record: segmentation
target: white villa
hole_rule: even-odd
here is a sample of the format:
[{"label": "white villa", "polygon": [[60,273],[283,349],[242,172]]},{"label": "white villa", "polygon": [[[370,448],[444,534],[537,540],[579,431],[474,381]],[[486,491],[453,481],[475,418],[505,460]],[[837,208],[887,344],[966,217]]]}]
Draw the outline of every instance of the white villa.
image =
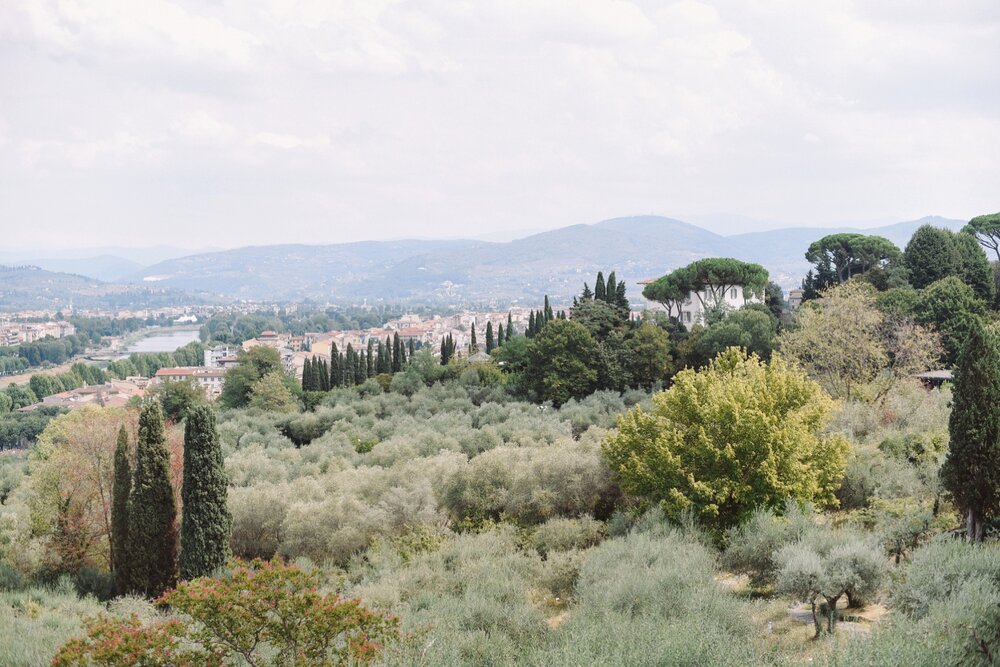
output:
[{"label": "white villa", "polygon": [[[679,313],[670,313],[688,328],[694,324],[704,324],[706,310],[710,309],[718,303],[725,308],[734,310],[751,303],[764,303],[763,298],[751,293],[744,294],[743,286],[732,286],[726,289],[724,293],[717,295],[718,289],[707,286],[694,293],[689,293],[686,299],[677,306]],[[647,307],[667,310],[661,303],[654,301],[647,301]],[[640,285],[646,285],[653,281],[642,281]]]}]

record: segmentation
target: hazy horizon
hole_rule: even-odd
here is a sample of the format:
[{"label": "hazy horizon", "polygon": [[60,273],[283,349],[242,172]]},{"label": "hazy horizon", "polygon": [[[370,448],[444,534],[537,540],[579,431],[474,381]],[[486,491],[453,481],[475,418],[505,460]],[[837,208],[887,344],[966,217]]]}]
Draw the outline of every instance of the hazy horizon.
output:
[{"label": "hazy horizon", "polygon": [[[272,243],[246,243],[223,246],[190,246],[163,244],[149,245],[136,245],[78,244],[71,247],[52,244],[45,247],[18,247],[6,246],[0,249],[0,261],[43,259],[80,259],[103,255],[118,256],[133,252],[160,255],[164,258],[224,251],[251,246],[282,245],[327,245],[331,243],[394,242],[411,240],[430,241],[466,240],[499,243],[504,243],[564,228],[568,225],[557,227],[529,230],[514,230],[481,236],[453,236],[413,235],[388,238],[361,238],[350,241],[313,242],[290,239],[278,240]],[[697,226],[725,237],[736,236],[742,234],[800,228],[822,228],[826,229],[847,228],[863,230],[872,229],[913,221],[892,219],[849,222],[838,224],[795,224],[726,231],[712,228],[727,227],[726,222],[711,224],[710,220],[717,217],[730,220],[729,225],[738,224],[738,220],[747,220],[744,216],[722,214],[684,217],[646,213],[572,224],[594,225],[612,219],[651,216],[669,218]],[[928,214],[914,220],[930,217],[955,220],[960,219],[942,215]],[[151,265],[162,260],[144,262]],[[696,221],[697,217],[705,222]]]},{"label": "hazy horizon", "polygon": [[5,249],[177,246],[195,248],[416,238],[504,238],[646,212],[686,220],[720,234],[797,226],[873,226],[935,214],[962,219],[1000,209],[995,175],[1000,172],[1000,93],[995,66],[1000,60],[1000,4],[987,0],[953,3],[879,1],[823,4],[618,0],[543,1],[286,3],[279,0],[208,3],[14,0],[0,5],[0,207]]}]

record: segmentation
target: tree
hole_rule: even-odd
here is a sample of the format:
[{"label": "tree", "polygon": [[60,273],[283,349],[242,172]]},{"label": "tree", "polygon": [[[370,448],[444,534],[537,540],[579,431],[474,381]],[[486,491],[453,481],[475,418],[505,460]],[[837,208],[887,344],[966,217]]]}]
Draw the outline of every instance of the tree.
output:
[{"label": "tree", "polygon": [[51,567],[58,572],[75,572],[84,565],[112,568],[114,564],[111,545],[114,462],[116,443],[120,427],[129,420],[126,410],[93,406],[84,406],[50,421],[39,436],[31,458],[31,473],[34,491],[32,502],[32,520],[35,530],[51,536],[48,542],[49,550],[54,557]]},{"label": "tree", "polygon": [[166,445],[162,412],[157,402],[150,402],[144,405],[140,414],[133,484],[129,499],[127,523],[129,590],[151,597],[158,596],[176,583],[177,540],[175,495],[170,482],[170,455]]},{"label": "tree", "polygon": [[[819,549],[807,542],[799,542],[782,548],[778,555],[779,566],[777,589],[784,593],[791,594],[810,604],[817,638],[822,633],[823,627],[819,619],[819,611],[826,619],[826,633],[834,633],[838,616],[837,605],[845,595],[850,599],[870,598],[881,587],[887,576],[884,554],[877,546],[861,539],[848,539],[840,543],[829,542]],[[817,598],[823,598],[822,604],[817,609]]]},{"label": "tree", "polygon": [[598,301],[607,301],[607,293],[605,281],[603,274],[599,270],[595,284],[594,299]]},{"label": "tree", "polygon": [[834,493],[842,478],[850,448],[844,437],[824,432],[835,404],[815,382],[776,355],[768,363],[731,347],[700,372],[688,369],[676,374],[672,388],[653,396],[653,410],[647,414],[640,406],[618,419],[618,432],[606,438],[601,449],[625,492],[647,502],[659,504],[674,518],[689,512],[710,527],[721,529],[741,523],[755,507],[779,509],[789,497],[822,505],[836,504]]},{"label": "tree", "polygon": [[1000,259],[1000,212],[996,213],[978,216],[974,218],[963,228],[962,232],[974,236],[979,243],[985,248],[991,249],[996,253],[998,262]]},{"label": "tree", "polygon": [[515,333],[512,322],[512,315],[509,310],[507,321],[506,334],[508,339],[515,335]]},{"label": "tree", "polygon": [[469,349],[469,354],[475,354],[478,350],[478,346],[477,339],[475,322],[473,322],[471,328],[471,335]]},{"label": "tree", "polygon": [[194,408],[186,419],[184,441],[184,476],[182,495],[181,549],[179,562],[180,578],[186,580],[208,575],[225,564],[231,555],[229,545],[232,523],[232,518],[227,506],[227,478],[214,414],[209,406]]},{"label": "tree", "polygon": [[226,371],[225,378],[220,400],[223,406],[233,408],[243,407],[249,403],[252,386],[264,376],[274,372],[283,372],[280,355],[277,350],[263,345],[258,345],[245,352],[241,350],[237,366]]},{"label": "tree", "polygon": [[971,287],[977,296],[987,304],[993,304],[996,297],[996,283],[993,270],[981,246],[977,244],[975,238],[967,234],[955,234],[954,239],[960,260],[958,276]]},{"label": "tree", "polygon": [[119,429],[114,457],[114,474],[112,490],[111,525],[111,560],[118,592],[126,592],[129,580],[127,548],[128,542],[128,501],[131,490],[131,470],[129,462],[129,453],[128,434],[123,424]]},{"label": "tree", "polygon": [[251,386],[249,406],[267,412],[292,412],[298,410],[298,404],[286,385],[283,371],[275,371],[262,377]]},{"label": "tree", "polygon": [[582,324],[596,340],[603,341],[613,330],[623,327],[627,322],[622,316],[621,310],[601,300],[584,300],[572,309],[570,315],[572,320]]},{"label": "tree", "polygon": [[551,401],[557,406],[572,398],[581,398],[594,392],[598,378],[598,344],[584,326],[571,320],[553,320],[532,339],[528,351],[529,364],[526,370],[526,378],[538,401]]},{"label": "tree", "polygon": [[851,398],[861,389],[871,389],[877,398],[885,395],[898,380],[936,365],[940,352],[940,341],[936,334],[903,316],[889,318],[877,308],[876,289],[868,284],[854,281],[824,292],[824,299],[803,304],[796,314],[795,327],[779,334],[777,348],[784,355],[800,365],[835,398]]},{"label": "tree", "polygon": [[642,294],[644,298],[655,301],[664,306],[669,317],[680,317],[681,309],[691,293],[696,288],[690,273],[685,267],[663,276],[648,284],[644,288]]},{"label": "tree", "polygon": [[994,330],[987,329],[980,319],[973,319],[960,355],[955,373],[951,414],[949,418],[950,443],[947,456],[941,470],[941,477],[946,489],[951,492],[957,505],[966,515],[967,537],[970,542],[982,542],[984,524],[1000,512],[1000,339]]},{"label": "tree", "polygon": [[207,399],[203,388],[192,379],[174,380],[158,384],[149,394],[159,400],[166,419],[175,422],[181,422],[191,409],[207,403]]},{"label": "tree", "polygon": [[672,360],[670,350],[670,337],[663,329],[651,323],[647,323],[634,330],[626,341],[627,358],[629,362],[628,367],[633,382],[647,389],[651,388],[655,384],[666,379],[672,368]]},{"label": "tree", "polygon": [[492,323],[488,320],[486,327],[485,335],[486,343],[486,352],[488,353],[492,352],[495,346],[494,336],[493,332]]},{"label": "tree", "polygon": [[817,267],[818,273],[832,268],[841,284],[854,276],[876,268],[887,269],[903,261],[903,255],[892,242],[883,237],[852,233],[839,233],[826,236],[812,243],[806,253],[805,258]]},{"label": "tree", "polygon": [[922,290],[915,306],[915,319],[922,324],[935,327],[940,333],[945,352],[944,361],[950,365],[956,362],[973,318],[985,316],[987,309],[986,304],[979,300],[971,288],[959,278],[955,276],[949,276],[934,283]]},{"label": "tree", "polygon": [[949,230],[922,224],[913,234],[904,251],[905,264],[909,272],[909,280],[914,288],[921,289],[940,279],[960,272],[961,260],[954,236]]},{"label": "tree", "polygon": [[739,347],[764,359],[770,358],[777,335],[777,321],[766,307],[756,304],[723,314],[723,319],[708,326],[697,339],[694,345],[697,358],[710,360],[729,347]]},{"label": "tree", "polygon": [[159,600],[180,616],[143,625],[135,616],[124,620],[104,616],[87,622],[87,636],[67,642],[57,653],[52,667],[73,667],[82,665],[172,667],[219,666],[226,664],[343,666],[372,664],[379,656],[384,644],[398,637],[398,619],[365,609],[358,600],[343,599],[334,594],[321,594],[319,576],[277,561],[269,562],[236,563],[224,577],[215,579],[205,577],[182,583]]}]

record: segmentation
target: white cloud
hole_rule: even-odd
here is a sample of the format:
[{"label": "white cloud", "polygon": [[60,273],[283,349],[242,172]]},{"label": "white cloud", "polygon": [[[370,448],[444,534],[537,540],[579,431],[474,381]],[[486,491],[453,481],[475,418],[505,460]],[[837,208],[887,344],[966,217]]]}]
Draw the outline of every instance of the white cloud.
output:
[{"label": "white cloud", "polygon": [[709,213],[722,210],[791,223],[916,216],[931,212],[965,217],[998,207],[994,183],[1000,164],[1000,92],[994,67],[1000,60],[1000,9],[990,0],[956,4],[886,0],[803,3],[787,0],[655,2],[651,0],[305,0],[130,1],[120,0],[15,0],[0,4],[0,193],[6,217],[26,240],[39,222],[70,243],[88,242],[95,229],[121,236],[139,219],[150,244],[196,233],[209,244],[351,240],[375,236],[462,235],[474,220],[478,231],[550,227],[642,211]]}]

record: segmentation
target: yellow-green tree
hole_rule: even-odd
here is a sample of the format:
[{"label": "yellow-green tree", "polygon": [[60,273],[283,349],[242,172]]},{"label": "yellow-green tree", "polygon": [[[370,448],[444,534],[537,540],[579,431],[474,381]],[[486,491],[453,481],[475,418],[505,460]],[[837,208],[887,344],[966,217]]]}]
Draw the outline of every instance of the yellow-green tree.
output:
[{"label": "yellow-green tree", "polygon": [[725,528],[742,522],[757,506],[780,510],[789,498],[825,505],[835,504],[834,492],[840,484],[850,447],[843,437],[823,432],[836,403],[815,382],[776,355],[767,363],[734,347],[723,352],[702,371],[684,370],[675,376],[673,387],[654,396],[652,412],[638,407],[618,419],[617,431],[603,442],[603,453],[625,492],[649,503],[658,503],[675,518],[689,512],[709,527]]},{"label": "yellow-green tree", "polygon": [[851,399],[860,394],[876,398],[884,396],[898,380],[936,366],[942,351],[940,337],[933,331],[904,316],[888,316],[879,309],[876,289],[870,285],[855,280],[823,292],[823,298],[803,305],[796,314],[795,326],[778,337],[778,349],[786,358],[797,363],[833,397]]}]

